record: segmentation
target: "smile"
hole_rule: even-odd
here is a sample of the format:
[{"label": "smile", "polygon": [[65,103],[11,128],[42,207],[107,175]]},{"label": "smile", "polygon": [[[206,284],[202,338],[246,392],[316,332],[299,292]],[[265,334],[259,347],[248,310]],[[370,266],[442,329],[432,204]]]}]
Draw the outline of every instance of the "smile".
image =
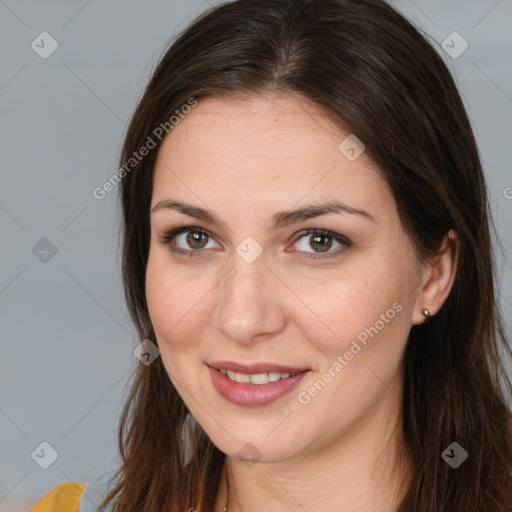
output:
[{"label": "smile", "polygon": [[252,374],[240,373],[229,370],[224,369],[220,369],[219,372],[225,375],[232,381],[240,383],[249,383],[258,385],[267,384],[270,382],[275,382],[281,379],[286,379],[297,375],[297,373],[293,374],[287,373],[272,372],[266,373],[254,373]]},{"label": "smile", "polygon": [[244,373],[224,368],[217,368],[207,365],[212,381],[213,386],[220,396],[233,404],[253,407],[266,405],[278,399],[287,395],[296,387],[305,376],[311,374],[311,370],[305,370],[292,373],[290,372],[279,372],[275,371],[263,372],[260,370],[256,373]]}]

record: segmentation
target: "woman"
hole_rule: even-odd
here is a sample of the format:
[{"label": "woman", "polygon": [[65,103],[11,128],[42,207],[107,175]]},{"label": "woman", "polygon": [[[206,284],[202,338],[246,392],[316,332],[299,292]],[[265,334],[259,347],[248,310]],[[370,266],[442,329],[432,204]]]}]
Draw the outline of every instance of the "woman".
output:
[{"label": "woman", "polygon": [[123,214],[123,278],[128,306],[141,339],[141,361],[120,423],[119,438],[123,461],[100,508],[119,512],[296,510],[497,512],[512,510],[512,423],[506,397],[512,390],[499,353],[510,354],[499,310],[491,236],[492,223],[482,168],[470,123],[452,77],[436,51],[406,19],[381,0],[238,0],[210,9],[177,38],[157,66],[128,128],[119,173]]}]

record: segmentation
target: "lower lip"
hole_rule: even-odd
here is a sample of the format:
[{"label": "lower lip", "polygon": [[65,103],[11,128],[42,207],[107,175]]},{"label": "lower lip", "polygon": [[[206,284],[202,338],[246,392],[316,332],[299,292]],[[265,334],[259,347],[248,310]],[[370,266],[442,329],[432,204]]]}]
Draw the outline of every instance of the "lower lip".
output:
[{"label": "lower lip", "polygon": [[230,379],[219,371],[208,366],[214,387],[222,397],[231,402],[238,405],[251,406],[259,406],[266,405],[282,397],[294,389],[299,383],[311,371],[304,371],[292,377],[261,385],[248,383],[239,383]]}]

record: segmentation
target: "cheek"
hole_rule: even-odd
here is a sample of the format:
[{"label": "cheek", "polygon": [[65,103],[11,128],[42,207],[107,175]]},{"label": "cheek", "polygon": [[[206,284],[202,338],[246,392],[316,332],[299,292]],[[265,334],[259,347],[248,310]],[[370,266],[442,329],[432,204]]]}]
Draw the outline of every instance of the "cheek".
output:
[{"label": "cheek", "polygon": [[301,335],[311,343],[319,351],[332,359],[334,353],[339,354],[349,350],[353,341],[358,340],[363,344],[370,339],[385,339],[394,338],[394,332],[398,329],[402,332],[405,316],[403,303],[407,287],[405,275],[400,275],[387,269],[382,265],[368,265],[354,272],[330,277],[319,282],[309,279],[297,282],[297,296],[303,300],[305,306],[296,307],[294,321],[299,327]]},{"label": "cheek", "polygon": [[319,287],[311,288],[309,299],[312,308],[328,327],[328,329],[313,315],[297,315],[295,320],[303,338],[307,341],[310,355],[316,353],[316,373],[297,390],[297,401],[313,416],[330,418],[333,425],[346,425],[378,403],[397,377],[410,326],[408,314],[407,282],[400,283],[396,276],[376,271],[372,273],[368,271],[366,279],[356,278],[324,286],[324,293],[319,293]]},{"label": "cheek", "polygon": [[167,264],[165,256],[150,256],[146,273],[146,296],[150,318],[157,338],[161,346],[161,350],[172,351],[188,350],[192,348],[199,338],[199,333],[204,331],[206,295],[208,289],[200,272],[195,273],[185,266],[171,266]]}]

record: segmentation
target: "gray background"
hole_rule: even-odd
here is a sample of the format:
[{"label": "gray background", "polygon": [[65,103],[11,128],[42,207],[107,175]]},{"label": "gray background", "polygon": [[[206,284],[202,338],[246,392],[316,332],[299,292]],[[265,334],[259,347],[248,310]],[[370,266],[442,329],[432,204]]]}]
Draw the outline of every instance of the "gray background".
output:
[{"label": "gray background", "polygon": [[[0,292],[2,356],[0,360],[0,510],[23,510],[56,485],[66,481],[90,482],[116,466],[116,427],[131,371],[139,364],[132,353],[137,341],[124,304],[119,273],[117,189],[100,202],[91,193],[114,173],[127,122],[151,70],[171,36],[211,4],[205,0],[136,1],[132,0],[48,1],[0,0],[0,208],[1,248]],[[512,115],[512,0],[397,0],[391,3],[429,34],[455,76],[475,130],[487,176],[498,230],[505,247],[499,257],[504,311],[510,335],[512,267],[506,256],[512,254]],[[48,469],[42,469],[30,455],[44,440],[54,447],[59,456]],[[457,58],[450,57],[440,44],[455,30],[469,43],[469,48]],[[45,30],[58,42],[58,50],[44,60],[30,45]],[[44,236],[58,251],[53,254]]]}]

